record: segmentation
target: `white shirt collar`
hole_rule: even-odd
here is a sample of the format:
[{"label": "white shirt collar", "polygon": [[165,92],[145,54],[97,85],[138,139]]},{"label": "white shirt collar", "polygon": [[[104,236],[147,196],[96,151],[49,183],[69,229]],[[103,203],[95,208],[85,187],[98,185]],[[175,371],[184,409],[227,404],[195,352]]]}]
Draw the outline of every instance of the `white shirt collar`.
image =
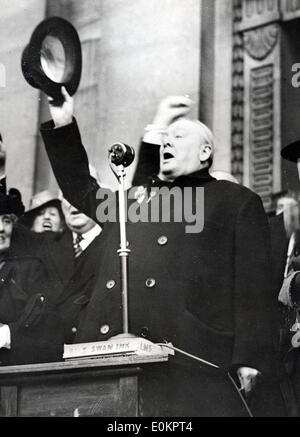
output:
[{"label": "white shirt collar", "polygon": [[[84,250],[85,250],[102,231],[102,229],[97,223],[94,227],[85,233],[82,234],[83,239],[82,239],[80,243],[79,243],[83,251]],[[78,234],[76,232],[72,231],[73,238],[73,242],[75,242],[76,239]]]}]

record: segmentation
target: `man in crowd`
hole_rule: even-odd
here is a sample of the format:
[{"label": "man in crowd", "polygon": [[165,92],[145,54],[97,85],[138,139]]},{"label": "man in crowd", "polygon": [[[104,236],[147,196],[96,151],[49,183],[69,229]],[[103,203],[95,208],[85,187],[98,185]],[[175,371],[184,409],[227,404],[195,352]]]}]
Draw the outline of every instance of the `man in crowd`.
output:
[{"label": "man in crowd", "polygon": [[[186,220],[179,223],[128,223],[128,239],[131,250],[129,269],[130,279],[129,319],[131,332],[155,342],[170,341],[177,347],[220,366],[220,371],[200,368],[199,363],[179,354],[166,365],[154,366],[143,371],[139,382],[140,414],[152,416],[235,416],[245,414],[243,406],[226,373],[238,376],[246,396],[251,392],[260,373],[267,371],[270,346],[268,310],[270,297],[269,284],[269,240],[267,220],[259,197],[244,187],[225,181],[215,181],[208,172],[213,156],[213,137],[208,128],[201,123],[182,118],[163,128],[159,175],[150,180],[147,189],[162,187],[177,188],[184,194],[184,188],[204,188],[205,209],[200,211],[204,216],[204,227],[201,233],[186,233]],[[63,90],[65,101],[61,107],[50,106],[53,121],[42,126],[42,133],[54,172],[65,197],[74,205],[96,220],[99,203],[96,196],[99,186],[89,174],[87,158],[73,114],[73,99]],[[91,299],[78,326],[75,341],[82,342],[105,340],[122,331],[119,260],[116,252],[119,247],[118,224],[107,223],[103,231],[105,238],[105,252]]]}]

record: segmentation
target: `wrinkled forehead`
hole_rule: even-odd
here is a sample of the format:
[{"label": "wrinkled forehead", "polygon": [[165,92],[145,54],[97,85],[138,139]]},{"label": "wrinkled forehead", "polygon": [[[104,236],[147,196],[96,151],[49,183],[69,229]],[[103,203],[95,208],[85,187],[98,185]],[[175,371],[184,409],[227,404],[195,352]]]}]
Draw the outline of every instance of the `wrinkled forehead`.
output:
[{"label": "wrinkled forehead", "polygon": [[167,128],[167,132],[173,133],[174,132],[178,131],[179,129],[188,133],[193,132],[197,132],[201,133],[201,126],[195,121],[183,118],[180,119],[174,122]]},{"label": "wrinkled forehead", "polygon": [[183,118],[176,121],[169,126],[167,130],[167,134],[172,136],[177,135],[181,135],[185,137],[191,136],[196,137],[201,142],[212,142],[208,140],[207,135],[203,124],[195,120],[192,120]]}]

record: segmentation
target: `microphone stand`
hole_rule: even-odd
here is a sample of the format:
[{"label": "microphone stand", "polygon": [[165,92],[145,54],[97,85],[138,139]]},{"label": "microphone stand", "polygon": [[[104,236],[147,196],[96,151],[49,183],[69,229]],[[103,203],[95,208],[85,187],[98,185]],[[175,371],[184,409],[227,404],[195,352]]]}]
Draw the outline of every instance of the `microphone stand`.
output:
[{"label": "microphone stand", "polygon": [[117,251],[119,255],[120,259],[121,282],[122,304],[122,327],[123,333],[119,336],[128,337],[132,337],[133,335],[129,333],[128,299],[128,262],[130,251],[127,246],[126,225],[126,212],[125,189],[125,180],[126,174],[125,169],[123,165],[119,165],[117,168],[118,188],[119,200],[118,205],[119,217],[120,239],[120,249]]}]

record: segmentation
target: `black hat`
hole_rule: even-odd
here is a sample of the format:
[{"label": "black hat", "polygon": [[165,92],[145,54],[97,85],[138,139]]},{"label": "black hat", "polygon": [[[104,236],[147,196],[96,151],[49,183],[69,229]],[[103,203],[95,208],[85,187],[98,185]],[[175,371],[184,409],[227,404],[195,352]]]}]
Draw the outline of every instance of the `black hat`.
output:
[{"label": "black hat", "polygon": [[9,214],[14,214],[18,217],[20,217],[24,212],[24,206],[22,202],[21,194],[18,189],[12,188],[11,188],[7,194],[0,192],[0,215]]},{"label": "black hat", "polygon": [[289,161],[297,163],[298,159],[300,159],[300,140],[297,140],[297,141],[290,144],[284,147],[281,152],[281,156],[285,159]]},{"label": "black hat", "polygon": [[[65,86],[70,95],[74,95],[79,85],[82,68],[82,57],[80,40],[76,29],[65,19],[58,17],[50,17],[39,24],[34,31],[28,44],[23,51],[21,63],[23,75],[30,85],[41,90],[54,99],[54,104],[59,104],[64,100],[61,93],[61,87]],[[48,72],[48,76],[44,71],[47,66]],[[54,80],[54,74],[57,74]]]}]

